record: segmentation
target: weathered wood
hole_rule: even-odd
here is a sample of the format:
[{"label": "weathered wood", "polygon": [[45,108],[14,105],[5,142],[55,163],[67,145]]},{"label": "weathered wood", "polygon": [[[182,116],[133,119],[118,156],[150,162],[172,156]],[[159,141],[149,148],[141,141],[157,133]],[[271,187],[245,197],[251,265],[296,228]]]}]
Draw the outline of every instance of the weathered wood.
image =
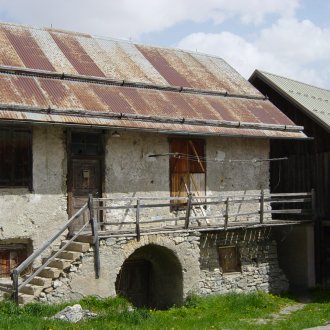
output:
[{"label": "weathered wood", "polygon": [[97,280],[100,276],[100,258],[99,245],[98,230],[96,221],[94,215],[93,195],[89,194],[88,204],[90,215],[90,221],[92,232],[93,241],[94,249],[94,262],[95,276]]},{"label": "weathered wood", "polygon": [[225,210],[225,218],[224,225],[225,231],[228,227],[229,213],[229,198],[227,198],[225,204],[226,209]]},{"label": "weathered wood", "polygon": [[262,188],[260,196],[260,223],[262,224],[264,221],[264,191]]},{"label": "weathered wood", "polygon": [[188,201],[186,211],[185,225],[185,229],[188,229],[189,225],[190,217],[191,207],[192,195],[191,192],[188,196]]},{"label": "weathered wood", "polygon": [[136,206],[136,237],[137,241],[140,241],[140,201],[138,198]]}]

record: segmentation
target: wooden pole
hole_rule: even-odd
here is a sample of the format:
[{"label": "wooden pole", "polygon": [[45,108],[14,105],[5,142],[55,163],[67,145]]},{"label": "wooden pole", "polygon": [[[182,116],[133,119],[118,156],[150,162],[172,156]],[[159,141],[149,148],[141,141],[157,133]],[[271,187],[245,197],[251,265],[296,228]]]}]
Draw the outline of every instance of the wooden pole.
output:
[{"label": "wooden pole", "polygon": [[12,280],[13,284],[13,290],[14,288],[13,294],[13,298],[17,306],[18,306],[19,302],[19,298],[18,285],[18,277],[19,277],[16,269],[14,269],[11,275]]},{"label": "wooden pole", "polygon": [[261,225],[264,221],[264,191],[262,188],[260,198],[260,223]]},{"label": "wooden pole", "polygon": [[189,225],[191,209],[192,197],[192,193],[189,193],[188,196],[187,207],[186,211],[185,226],[185,227],[183,228],[188,229]]},{"label": "wooden pole", "polygon": [[226,230],[228,226],[229,216],[229,198],[228,196],[225,202],[226,209],[225,210],[225,216],[224,229]]},{"label": "wooden pole", "polygon": [[137,199],[136,208],[136,237],[137,241],[140,241],[140,199]]},{"label": "wooden pole", "polygon": [[94,215],[93,201],[93,197],[92,194],[89,194],[88,204],[90,215],[90,221],[92,232],[93,241],[94,249],[94,260],[95,276],[97,280],[100,276],[100,261],[99,242],[97,224]]}]

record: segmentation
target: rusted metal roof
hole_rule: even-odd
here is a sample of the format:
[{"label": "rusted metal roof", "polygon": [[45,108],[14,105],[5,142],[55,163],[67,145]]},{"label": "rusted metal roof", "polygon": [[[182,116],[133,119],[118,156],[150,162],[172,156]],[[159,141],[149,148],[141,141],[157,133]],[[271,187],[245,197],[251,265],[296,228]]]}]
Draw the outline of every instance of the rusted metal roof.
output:
[{"label": "rusted metal roof", "polygon": [[84,34],[67,32],[49,29],[38,29],[22,26],[0,23],[0,119],[39,122],[85,125],[108,126],[184,133],[297,138],[305,137],[299,128],[259,93],[256,89],[225,62],[221,59],[206,55],[178,50],[136,45],[127,41],[99,38]]}]

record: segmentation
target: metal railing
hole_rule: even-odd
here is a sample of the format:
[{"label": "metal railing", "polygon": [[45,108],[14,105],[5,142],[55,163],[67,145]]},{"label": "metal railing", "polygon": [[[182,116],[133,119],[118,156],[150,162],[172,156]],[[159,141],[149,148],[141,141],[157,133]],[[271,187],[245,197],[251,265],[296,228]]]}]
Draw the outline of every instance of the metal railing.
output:
[{"label": "metal railing", "polygon": [[[62,252],[91,224],[92,231],[95,257],[95,266],[96,276],[98,279],[100,270],[99,255],[99,244],[98,233],[92,205],[93,205],[92,196],[89,195],[88,203],[85,203],[61,228],[38,249],[31,254],[30,256],[11,272],[11,276],[13,284],[13,298],[18,305],[19,299],[19,292],[39,274]],[[81,215],[88,210],[90,214],[90,221],[82,225],[79,230],[75,232],[69,240],[53,254],[46,259],[41,266],[32,271],[32,273],[28,276],[19,284],[19,280],[22,273],[32,266],[33,262],[45,252],[64,232],[68,230]]]}]

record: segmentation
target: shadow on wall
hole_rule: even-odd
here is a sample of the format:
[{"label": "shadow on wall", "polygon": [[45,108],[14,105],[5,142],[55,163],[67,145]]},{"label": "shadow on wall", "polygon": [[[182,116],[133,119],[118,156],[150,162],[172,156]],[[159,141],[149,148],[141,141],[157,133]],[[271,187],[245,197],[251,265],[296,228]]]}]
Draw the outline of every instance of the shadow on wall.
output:
[{"label": "shadow on wall", "polygon": [[159,309],[166,309],[174,305],[181,305],[183,301],[183,287],[182,268],[178,259],[170,249],[156,245],[152,244],[141,247],[126,259],[116,279],[116,293],[127,298],[137,307],[143,307]]}]

